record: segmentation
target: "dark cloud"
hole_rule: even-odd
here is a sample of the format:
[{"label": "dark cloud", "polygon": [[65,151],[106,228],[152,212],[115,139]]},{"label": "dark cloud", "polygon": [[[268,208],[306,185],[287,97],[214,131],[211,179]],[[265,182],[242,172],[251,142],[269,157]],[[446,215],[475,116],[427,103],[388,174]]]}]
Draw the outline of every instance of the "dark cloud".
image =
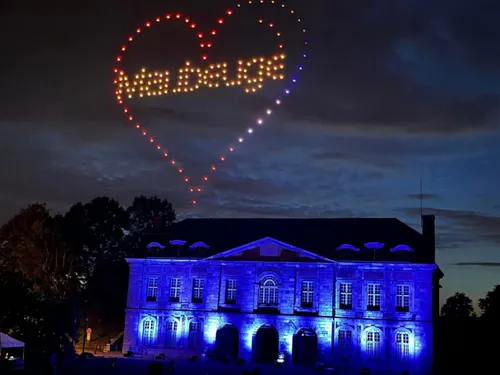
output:
[{"label": "dark cloud", "polygon": [[500,262],[460,262],[456,263],[451,264],[455,266],[474,267],[481,267],[492,268],[496,268],[500,267]]},{"label": "dark cloud", "polygon": [[411,199],[416,199],[420,200],[421,199],[425,200],[430,199],[435,199],[439,198],[439,195],[435,194],[428,193],[418,194],[412,193],[414,194],[408,194],[407,197]]},{"label": "dark cloud", "polygon": [[[492,216],[473,211],[431,208],[425,207],[422,211],[427,214],[432,214],[436,215],[436,223],[438,234],[438,240],[441,235],[440,243],[448,241],[447,247],[452,247],[458,242],[477,243],[479,237],[482,241],[499,244],[500,242],[500,216]],[[404,213],[410,216],[418,216],[420,213],[420,208],[413,207],[403,209]]]}]

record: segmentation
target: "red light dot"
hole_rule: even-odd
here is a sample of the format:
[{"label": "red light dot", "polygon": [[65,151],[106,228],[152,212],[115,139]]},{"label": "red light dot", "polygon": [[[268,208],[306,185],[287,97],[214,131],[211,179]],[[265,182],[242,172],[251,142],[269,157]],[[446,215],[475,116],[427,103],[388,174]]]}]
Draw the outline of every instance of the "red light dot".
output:
[{"label": "red light dot", "polygon": [[207,181],[208,180],[208,176],[204,176],[204,180]]},{"label": "red light dot", "polygon": [[188,19],[187,17],[185,20],[186,23],[189,23],[190,21],[189,17]]},{"label": "red light dot", "polygon": [[164,156],[167,157],[168,157],[168,153],[166,152],[164,152]]},{"label": "red light dot", "polygon": [[228,9],[226,13],[229,15],[232,15],[233,11],[229,9],[229,11]]},{"label": "red light dot", "polygon": [[234,147],[229,147],[229,151],[233,152],[234,151]]},{"label": "red light dot", "polygon": [[173,164],[177,163],[176,162],[175,159],[171,160],[172,165]]},{"label": "red light dot", "polygon": [[195,27],[196,29],[196,23],[193,23],[189,26],[194,29]]},{"label": "red light dot", "polygon": [[161,148],[161,146],[159,145],[157,145],[157,149],[160,150]]},{"label": "red light dot", "polygon": [[131,36],[127,39],[130,41],[133,41],[133,36]]},{"label": "red light dot", "polygon": [[116,73],[118,73],[118,68],[115,68],[114,71]]},{"label": "red light dot", "polygon": [[197,201],[195,200],[192,201],[193,204],[197,204]]},{"label": "red light dot", "polygon": [[203,38],[203,33],[199,33],[197,34],[198,38]]},{"label": "red light dot", "polygon": [[138,33],[142,32],[141,31],[141,29],[139,28],[135,31]]},{"label": "red light dot", "polygon": [[194,192],[194,189],[192,188],[189,189],[190,192]]},{"label": "red light dot", "polygon": [[150,139],[150,143],[153,143],[154,142],[154,138],[152,136]]},{"label": "red light dot", "polygon": [[121,50],[124,51],[126,51],[126,46],[122,46]]},{"label": "red light dot", "polygon": [[204,43],[200,43],[200,47],[203,48],[205,47],[205,44]]},{"label": "red light dot", "polygon": [[176,13],[176,18],[180,18],[181,16],[181,15],[179,12],[177,15]]},{"label": "red light dot", "polygon": [[212,45],[212,43],[207,43],[207,47],[210,48]]},{"label": "red light dot", "polygon": [[212,30],[211,33],[212,35],[216,35],[216,30]]},{"label": "red light dot", "polygon": [[217,22],[220,24],[223,24],[224,21],[223,18],[219,18]]},{"label": "red light dot", "polygon": [[221,156],[220,159],[221,161],[225,161],[225,157],[223,156]]},{"label": "red light dot", "polygon": [[185,177],[184,180],[186,182],[190,181],[189,180],[189,178]]},{"label": "red light dot", "polygon": [[168,19],[172,18],[171,17],[171,14],[166,14],[165,18]]},{"label": "red light dot", "polygon": [[128,108],[125,107],[124,109],[124,113],[127,113],[128,112]]},{"label": "red light dot", "polygon": [[147,133],[146,130],[143,130],[142,133],[144,136],[148,134]]},{"label": "red light dot", "polygon": [[119,83],[118,82],[116,79],[112,82],[115,84]]},{"label": "red light dot", "polygon": [[212,165],[212,170],[216,171],[214,170],[216,170],[216,166],[214,165]]},{"label": "red light dot", "polygon": [[182,173],[183,171],[182,167],[181,169],[180,167],[178,170],[179,173]]},{"label": "red light dot", "polygon": [[119,62],[121,61],[121,56],[117,56],[116,61]]},{"label": "red light dot", "polygon": [[133,120],[133,116],[129,116],[129,120],[132,121]]},{"label": "red light dot", "polygon": [[156,22],[160,22],[162,20],[159,18],[160,17],[156,18]]},{"label": "red light dot", "polygon": [[136,124],[136,128],[139,129],[140,128],[140,124]]},{"label": "red light dot", "polygon": [[148,27],[150,27],[151,23],[150,22],[146,22],[145,26]]},{"label": "red light dot", "polygon": [[199,188],[197,190],[198,192],[202,192],[200,191],[203,189]]},{"label": "red light dot", "polygon": [[207,55],[203,55],[202,58],[204,60],[205,60],[209,57]]}]

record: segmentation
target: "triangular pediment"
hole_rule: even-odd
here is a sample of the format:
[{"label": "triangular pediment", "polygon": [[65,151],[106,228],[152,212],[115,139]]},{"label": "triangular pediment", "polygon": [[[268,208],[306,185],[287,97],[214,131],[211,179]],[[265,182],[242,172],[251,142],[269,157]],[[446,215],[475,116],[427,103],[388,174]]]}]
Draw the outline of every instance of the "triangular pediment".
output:
[{"label": "triangular pediment", "polygon": [[270,237],[267,237],[232,249],[219,253],[205,259],[212,260],[256,261],[286,261],[309,262],[332,262],[332,260],[311,252],[280,241]]}]

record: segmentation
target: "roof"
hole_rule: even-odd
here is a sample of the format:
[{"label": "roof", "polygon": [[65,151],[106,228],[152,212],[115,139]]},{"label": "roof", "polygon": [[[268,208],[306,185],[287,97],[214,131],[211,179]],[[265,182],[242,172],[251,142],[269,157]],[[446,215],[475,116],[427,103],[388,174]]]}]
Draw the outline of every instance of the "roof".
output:
[{"label": "roof", "polygon": [[[387,261],[404,260],[421,263],[435,263],[433,246],[427,246],[422,234],[395,218],[329,218],[279,219],[267,218],[263,219],[249,218],[210,218],[208,219],[185,219],[170,226],[166,232],[144,234],[145,243],[157,242],[164,246],[160,254],[165,257],[188,256],[207,257],[225,251],[268,237],[273,238],[299,248],[307,250],[329,259],[338,260],[368,260]],[[390,249],[402,244],[407,245],[415,251],[410,252],[391,252]],[[360,251],[340,251],[335,249],[344,244],[349,244],[360,249]],[[385,245],[382,249],[367,249],[364,244],[378,242]],[[209,249],[199,248],[193,250],[188,247],[197,242],[202,242],[208,245]],[[171,240],[187,241],[184,247],[170,245]]]},{"label": "roof", "polygon": [[0,332],[0,349],[5,348],[18,348],[23,347],[26,345],[24,343],[11,337],[4,333]]}]

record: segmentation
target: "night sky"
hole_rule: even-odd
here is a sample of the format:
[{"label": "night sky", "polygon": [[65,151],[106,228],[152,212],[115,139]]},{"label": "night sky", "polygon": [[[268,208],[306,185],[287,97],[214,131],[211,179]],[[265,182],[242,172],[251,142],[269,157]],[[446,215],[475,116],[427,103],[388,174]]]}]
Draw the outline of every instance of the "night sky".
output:
[{"label": "night sky", "polygon": [[[259,115],[286,84],[274,82],[255,94],[245,94],[241,88],[205,89],[191,95],[134,101],[134,107],[157,137],[198,180],[210,173],[210,181],[195,207],[190,204],[191,195],[176,170],[126,121],[115,101],[112,70],[121,45],[137,27],[167,12],[186,11],[200,23],[208,25],[235,3],[227,1],[169,1],[89,0],[83,2],[25,1],[0,6],[1,53],[0,62],[0,223],[31,202],[45,201],[56,211],[64,211],[73,203],[106,194],[128,205],[137,194],[165,196],[177,209],[180,217],[396,217],[420,230],[420,178],[423,182],[424,213],[436,213],[438,261],[445,274],[443,298],[461,290],[477,300],[498,281],[500,268],[500,172],[499,123],[500,95],[500,2],[471,0],[321,0],[292,2],[308,30],[308,54],[300,80],[272,118],[237,149],[234,155],[212,176],[208,168]],[[173,71],[184,59],[200,60],[196,41],[187,29],[176,29],[166,23],[148,31],[149,35],[131,54],[131,62]],[[214,60],[226,58],[231,65],[239,58],[273,54],[270,31],[247,25],[249,18],[235,21],[214,52]],[[279,27],[290,38],[285,47],[287,67],[297,65],[300,39],[294,35],[298,25],[284,16]]]}]

